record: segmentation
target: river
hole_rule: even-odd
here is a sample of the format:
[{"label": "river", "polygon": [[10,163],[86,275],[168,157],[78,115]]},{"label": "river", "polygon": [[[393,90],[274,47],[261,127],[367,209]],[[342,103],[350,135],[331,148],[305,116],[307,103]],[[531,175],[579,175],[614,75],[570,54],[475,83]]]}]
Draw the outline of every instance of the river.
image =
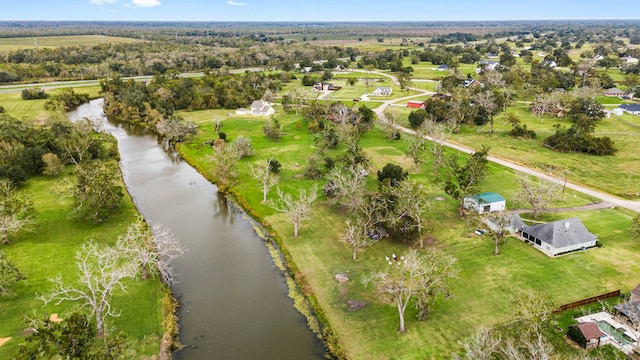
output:
[{"label": "river", "polygon": [[[262,239],[254,232],[251,222],[243,212],[230,207],[224,199],[218,197],[216,188],[170,149],[166,150],[154,134],[146,134],[140,127],[104,121],[104,130],[114,135],[118,142],[124,180],[138,210],[150,223],[160,223],[169,228],[187,249],[183,258],[175,262],[178,283],[172,287],[179,301],[180,341],[186,348],[172,355],[176,360],[189,359],[322,359],[324,354],[323,345],[306,326],[306,320],[293,306],[293,302],[287,295],[288,289],[283,275],[275,266]],[[72,120],[87,117],[104,119],[102,98],[83,105],[68,115]]]}]

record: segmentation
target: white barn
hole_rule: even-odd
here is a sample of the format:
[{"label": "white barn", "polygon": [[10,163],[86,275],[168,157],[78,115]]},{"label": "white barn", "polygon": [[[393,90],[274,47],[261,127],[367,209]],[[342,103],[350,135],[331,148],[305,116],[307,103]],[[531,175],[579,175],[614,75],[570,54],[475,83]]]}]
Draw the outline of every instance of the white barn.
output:
[{"label": "white barn", "polygon": [[464,207],[467,209],[472,209],[476,211],[480,214],[487,212],[503,211],[506,207],[506,201],[504,197],[497,193],[493,192],[487,192],[477,195],[469,196],[464,198]]}]

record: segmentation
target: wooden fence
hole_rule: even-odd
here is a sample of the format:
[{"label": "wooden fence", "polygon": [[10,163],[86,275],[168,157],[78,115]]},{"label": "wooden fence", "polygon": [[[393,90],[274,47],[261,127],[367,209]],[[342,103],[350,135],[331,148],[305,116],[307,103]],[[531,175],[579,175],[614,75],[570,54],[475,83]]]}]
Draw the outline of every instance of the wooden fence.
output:
[{"label": "wooden fence", "polygon": [[562,305],[553,312],[560,312],[579,307],[585,305],[597,302],[601,300],[607,299],[615,297],[620,296],[621,292],[620,290],[616,290],[611,292],[578,301],[567,304]]}]

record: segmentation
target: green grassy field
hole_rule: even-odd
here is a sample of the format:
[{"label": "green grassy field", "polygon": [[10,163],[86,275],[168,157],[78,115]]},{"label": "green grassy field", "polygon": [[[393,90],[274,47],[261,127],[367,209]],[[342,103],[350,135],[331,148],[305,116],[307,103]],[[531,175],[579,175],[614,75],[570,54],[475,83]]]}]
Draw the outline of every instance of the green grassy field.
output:
[{"label": "green grassy field", "polygon": [[127,43],[141,41],[137,39],[96,35],[76,35],[72,36],[50,36],[28,37],[4,38],[0,38],[0,51],[14,51],[22,49],[45,48],[52,48],[64,46],[92,46],[102,44],[106,44]]},{"label": "green grassy field", "polygon": [[[283,164],[279,187],[286,191],[308,188],[318,182],[304,179],[302,175],[307,157],[314,152],[313,143],[303,121],[295,115],[280,115],[286,134],[279,143],[268,141],[260,131],[265,119],[233,116],[225,117],[223,130],[231,141],[241,135],[252,137],[255,155],[239,162],[239,179],[234,187],[263,218],[281,238],[326,313],[332,327],[339,337],[350,359],[407,359],[446,358],[460,347],[458,341],[468,336],[480,325],[492,326],[513,320],[508,298],[515,286],[538,289],[544,292],[558,304],[565,303],[617,289],[628,291],[639,281],[634,276],[640,269],[640,245],[629,240],[628,231],[631,215],[620,211],[610,210],[562,214],[562,216],[579,216],[588,228],[598,235],[605,247],[552,259],[515,238],[509,238],[503,246],[501,256],[493,256],[493,242],[487,237],[474,236],[472,226],[457,216],[456,203],[440,190],[431,185],[430,162],[425,163],[422,174],[409,176],[429,186],[431,198],[443,196],[445,201],[431,201],[431,209],[427,217],[434,228],[435,246],[457,258],[461,271],[460,276],[452,284],[453,299],[446,302],[437,301],[427,322],[416,322],[414,309],[407,309],[407,334],[397,334],[397,313],[394,307],[380,304],[360,282],[363,276],[386,265],[383,257],[392,253],[402,253],[413,244],[384,240],[361,252],[354,262],[346,245],[338,241],[344,226],[345,213],[343,209],[328,204],[322,194],[314,207],[312,220],[304,223],[299,239],[294,239],[292,226],[285,217],[261,203],[262,195],[249,173],[249,164],[272,156]],[[363,137],[362,146],[373,162],[369,173],[373,174],[388,162],[400,164],[407,169],[411,167],[403,152],[406,142],[388,140],[379,130],[373,130]],[[202,111],[182,114],[200,123],[200,134],[180,148],[184,155],[207,171],[209,148],[202,142],[216,137],[210,120],[215,112]],[[522,206],[511,201],[517,190],[516,177],[511,170],[491,165],[489,179],[481,184],[481,191],[498,191],[509,200],[508,208]],[[568,191],[557,206],[570,206],[589,203],[593,200]],[[369,305],[358,311],[348,311],[347,300],[365,300]],[[333,279],[336,273],[346,273],[351,280],[341,286]],[[367,185],[374,191],[377,181],[370,175]],[[561,353],[574,353],[574,348],[567,346],[560,349]],[[335,155],[344,149],[339,148],[331,153]],[[490,138],[493,143],[498,136]]]},{"label": "green grassy field", "polygon": [[[15,296],[0,298],[0,337],[13,337],[10,341],[0,348],[0,358],[7,359],[12,358],[24,337],[24,332],[28,325],[25,321],[25,316],[57,313],[61,319],[78,307],[78,303],[64,302],[59,305],[51,304],[44,306],[42,301],[36,299],[37,294],[43,294],[53,287],[49,280],[59,276],[67,283],[72,283],[77,279],[78,273],[75,262],[75,254],[83,243],[90,240],[103,244],[114,244],[117,239],[136,218],[137,212],[128,196],[124,204],[105,222],[98,224],[80,222],[71,212],[71,199],[62,199],[51,192],[51,187],[62,181],[63,177],[58,178],[38,177],[28,181],[22,190],[32,194],[38,212],[37,221],[38,225],[34,232],[23,232],[14,238],[9,245],[2,245],[2,250],[27,279],[15,285]],[[130,280],[125,283],[128,292],[114,292],[112,306],[122,313],[120,317],[108,318],[106,324],[116,331],[122,331],[128,334],[127,341],[136,346],[139,356],[151,356],[158,353],[162,331],[161,323],[162,319],[161,306],[162,290],[159,282],[155,280]]]},{"label": "green grassy field", "polygon": [[[31,122],[36,121],[40,123],[45,123],[50,119],[51,115],[48,111],[44,109],[44,105],[47,100],[22,100],[20,91],[16,92],[6,93],[0,95],[0,106],[3,106],[7,114],[18,119]],[[91,98],[96,98],[100,96],[99,92],[102,90],[97,84],[96,86],[84,86],[76,87],[70,86],[77,93],[85,93],[89,94]],[[52,94],[58,93],[61,89],[46,90],[47,93]]]}]

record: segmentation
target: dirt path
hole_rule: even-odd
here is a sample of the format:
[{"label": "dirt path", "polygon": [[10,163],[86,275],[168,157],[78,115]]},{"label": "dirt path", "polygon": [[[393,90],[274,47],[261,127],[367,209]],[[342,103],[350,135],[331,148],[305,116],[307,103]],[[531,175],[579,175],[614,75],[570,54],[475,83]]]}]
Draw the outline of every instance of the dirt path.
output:
[{"label": "dirt path", "polygon": [[[548,209],[543,212],[547,213],[568,212],[574,211],[591,210],[607,209],[615,207],[615,205],[611,203],[604,201],[597,202],[582,206],[565,208],[558,208]],[[511,209],[507,212],[517,214],[528,213],[532,212],[532,209]]]}]

